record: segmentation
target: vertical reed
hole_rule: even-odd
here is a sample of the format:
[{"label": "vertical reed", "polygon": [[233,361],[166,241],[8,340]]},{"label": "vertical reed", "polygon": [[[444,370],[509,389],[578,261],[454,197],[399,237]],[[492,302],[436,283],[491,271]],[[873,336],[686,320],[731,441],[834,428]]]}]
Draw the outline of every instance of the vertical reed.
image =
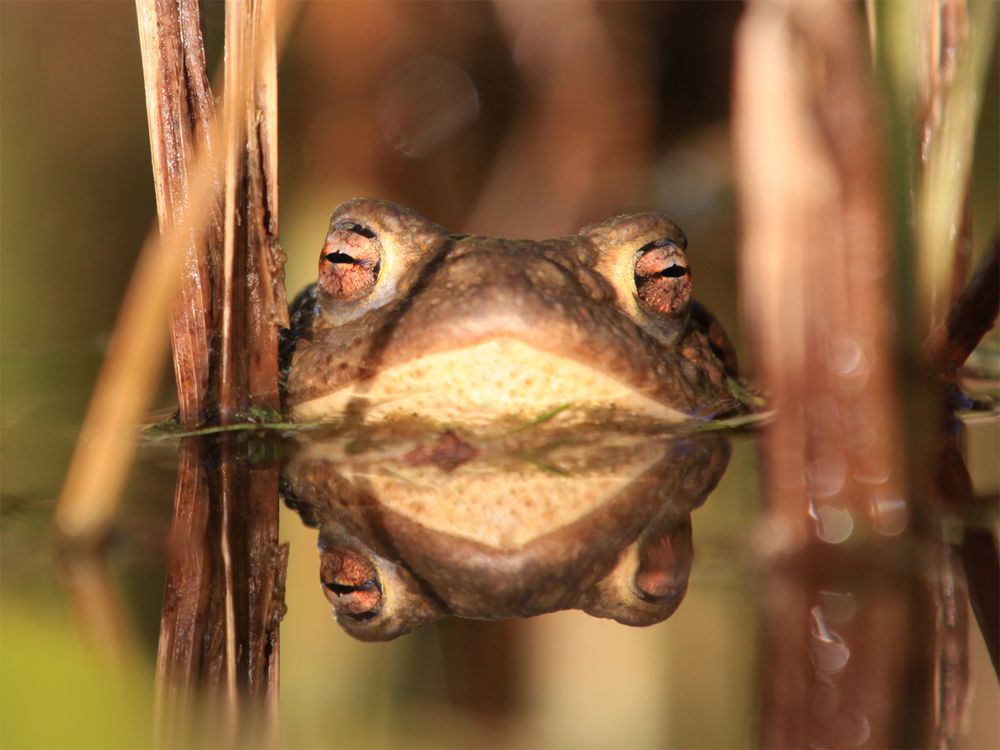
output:
[{"label": "vertical reed", "polygon": [[110,523],[135,449],[135,432],[154,392],[165,352],[164,320],[169,309],[180,422],[190,428],[219,418],[226,423],[245,419],[251,406],[278,409],[277,332],[286,319],[282,252],[277,242],[276,9],[273,0],[233,0],[227,4],[227,90],[223,121],[219,123],[206,72],[197,0],[136,0],[159,228],[145,243],[102,367],[60,499],[55,519],[62,533],[71,538],[100,538]]},{"label": "vertical reed", "polygon": [[804,545],[815,527],[830,540],[846,536],[855,525],[864,525],[884,534],[897,534],[907,525],[906,484],[902,475],[900,417],[889,285],[891,255],[882,126],[875,113],[864,43],[857,17],[848,5],[786,2],[772,5],[757,2],[749,7],[738,36],[734,104],[735,157],[744,229],[741,260],[743,302],[751,340],[756,377],[773,396],[778,418],[763,436],[764,476],[789,550]]}]

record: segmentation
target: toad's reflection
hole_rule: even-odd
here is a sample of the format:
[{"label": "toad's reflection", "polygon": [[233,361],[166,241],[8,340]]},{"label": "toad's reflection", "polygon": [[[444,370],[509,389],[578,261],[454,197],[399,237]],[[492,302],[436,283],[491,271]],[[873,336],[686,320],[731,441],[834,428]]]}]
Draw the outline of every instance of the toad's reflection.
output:
[{"label": "toad's reflection", "polygon": [[729,460],[729,445],[717,434],[667,440],[646,435],[602,435],[598,443],[565,436],[539,446],[522,439],[472,444],[449,431],[429,441],[383,444],[340,438],[299,443],[286,467],[282,493],[309,526],[318,526],[322,584],[343,629],[361,640],[389,640],[446,615],[486,619],[529,616],[572,607],[630,625],[650,625],[672,615],[685,593],[693,555],[690,513],[714,489]]}]

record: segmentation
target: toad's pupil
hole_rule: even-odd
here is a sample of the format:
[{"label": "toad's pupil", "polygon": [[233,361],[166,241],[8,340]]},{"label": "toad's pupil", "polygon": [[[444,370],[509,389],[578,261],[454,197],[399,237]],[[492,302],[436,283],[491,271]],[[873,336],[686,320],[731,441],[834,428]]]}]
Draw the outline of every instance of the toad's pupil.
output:
[{"label": "toad's pupil", "polygon": [[672,244],[653,245],[641,254],[635,265],[634,278],[638,297],[654,312],[666,316],[675,314],[684,308],[690,296],[691,288],[691,279],[687,265],[681,261],[681,250]]},{"label": "toad's pupil", "polygon": [[334,252],[323,256],[326,260],[332,263],[337,264],[337,263],[355,265],[365,267],[371,267],[371,260],[356,258],[346,253],[338,252]]},{"label": "toad's pupil", "polygon": [[657,274],[662,277],[675,278],[681,277],[687,274],[688,270],[686,267],[678,265],[673,265],[664,269]]}]

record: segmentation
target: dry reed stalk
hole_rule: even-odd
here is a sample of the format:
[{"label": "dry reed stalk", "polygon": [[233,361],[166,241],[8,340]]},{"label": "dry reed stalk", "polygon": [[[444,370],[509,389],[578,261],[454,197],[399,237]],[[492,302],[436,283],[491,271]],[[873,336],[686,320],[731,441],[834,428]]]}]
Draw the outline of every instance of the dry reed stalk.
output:
[{"label": "dry reed stalk", "polygon": [[220,418],[224,423],[239,420],[249,406],[279,409],[277,354],[278,326],[288,324],[283,279],[284,255],[277,241],[277,134],[275,6],[273,0],[228,0],[226,18],[226,117],[225,226],[221,295],[223,307],[220,336],[220,367],[219,398]]},{"label": "dry reed stalk", "polygon": [[[165,351],[165,336],[154,336],[181,282],[171,318],[181,422],[189,427],[210,418],[217,408],[223,422],[235,421],[254,405],[278,409],[277,327],[286,321],[281,250],[277,243],[276,30],[284,38],[290,16],[278,27],[274,0],[230,0],[227,6],[226,106],[222,122],[217,122],[207,81],[196,0],[137,0],[161,240],[152,235],[145,245],[99,379],[56,518],[64,532],[73,537],[96,537],[108,527],[134,450],[134,429],[150,398]],[[197,693],[223,704],[225,721],[205,721],[210,735],[229,744],[252,735],[248,727],[274,731],[277,706],[279,623],[284,611],[283,595],[287,548],[278,546],[278,465],[252,465],[237,443],[224,439],[217,449],[190,439],[182,445],[168,573],[157,660],[156,703],[157,736],[177,739],[200,718],[192,713]],[[225,173],[225,235],[221,230],[218,175]],[[254,712],[241,716],[244,699],[249,697]],[[225,149],[215,146],[224,137]]]},{"label": "dry reed stalk", "polygon": [[996,323],[1000,309],[1000,238],[996,238],[982,258],[978,267],[966,287],[952,305],[945,320],[933,329],[926,342],[927,359],[938,375],[948,381],[955,382],[961,367],[985,335]]},{"label": "dry reed stalk", "polygon": [[57,507],[55,519],[59,531],[68,538],[81,539],[96,538],[106,530],[114,513],[136,446],[138,426],[149,404],[160,376],[167,347],[167,332],[163,322],[173,302],[190,235],[209,220],[216,190],[213,173],[220,165],[218,156],[203,154],[188,171],[193,175],[188,196],[190,209],[177,229],[159,238],[155,232],[144,243],[95,386]]},{"label": "dry reed stalk", "polygon": [[[735,148],[745,236],[741,257],[745,307],[758,379],[774,395],[777,417],[762,438],[762,465],[773,514],[771,543],[784,552],[802,549],[790,565],[777,566],[765,576],[764,600],[769,668],[764,678],[761,741],[764,746],[924,745],[932,737],[948,741],[964,701],[965,632],[959,618],[942,629],[939,613],[964,610],[964,592],[948,583],[955,557],[941,556],[927,567],[935,586],[908,573],[913,550],[899,544],[863,544],[873,534],[894,535],[904,529],[912,505],[904,493],[916,493],[925,516],[934,514],[935,490],[926,488],[940,460],[927,452],[941,402],[936,388],[925,389],[909,442],[917,457],[909,483],[904,477],[887,273],[890,260],[880,126],[870,100],[861,40],[849,5],[787,0],[776,4],[751,3],[738,38],[734,109]],[[907,139],[910,118],[895,122],[907,147],[896,151],[921,180],[917,211],[919,298],[936,334],[927,347],[931,360],[950,378],[997,314],[996,259],[988,259],[944,320],[955,277],[964,277],[963,260],[953,247],[969,230],[963,227],[973,118],[968,86],[977,91],[973,62],[960,54],[963,1],[935,0],[928,4],[886,3],[906,23],[879,25],[893,39],[877,57],[897,74],[921,59],[928,65],[925,80],[909,72],[896,92],[904,110],[921,117],[920,138]],[[823,591],[849,593],[857,615],[833,629],[824,624]],[[918,28],[914,8],[933,9],[925,38],[940,41],[921,58],[913,47]],[[975,552],[995,595],[996,553],[992,538]],[[851,660],[823,675],[823,654],[839,644]],[[980,603],[976,618],[996,630],[996,595]],[[936,82],[925,111],[917,112],[918,79]],[[921,173],[916,145],[923,139],[928,163]],[[824,711],[832,694],[841,703],[835,713]],[[871,45],[883,43],[871,24]],[[942,243],[945,224],[955,237]]]},{"label": "dry reed stalk", "polygon": [[126,675],[133,672],[135,657],[139,652],[133,623],[113,580],[112,572],[106,558],[87,549],[62,557],[59,561],[59,569],[62,588],[66,592],[70,610],[78,630],[89,648],[101,657],[104,663],[113,665],[117,670]]},{"label": "dry reed stalk", "polygon": [[[942,540],[942,546],[948,545],[962,563],[964,588],[995,668],[1000,675],[1000,553],[995,537],[995,529],[987,523],[969,523],[961,535]],[[1000,504],[997,494],[978,496],[964,458],[964,436],[961,432],[950,431],[938,436],[931,490],[942,512],[968,518],[994,512]],[[995,279],[995,285],[1000,287],[999,279]]]},{"label": "dry reed stalk", "polygon": [[921,41],[917,84],[919,114],[922,125],[920,151],[923,167],[917,187],[916,230],[918,257],[918,289],[926,332],[943,323],[952,304],[964,287],[970,259],[971,230],[968,220],[968,195],[977,120],[982,98],[981,93],[995,39],[996,8],[994,3],[973,3],[968,6],[964,0],[930,0],[923,4],[899,8],[895,12],[924,12],[923,22],[918,25]]},{"label": "dry reed stalk", "polygon": [[156,667],[156,735],[171,746],[194,738],[178,736],[177,732],[209,733],[203,738],[228,745],[276,728],[278,688],[279,624],[284,612],[284,586],[288,547],[278,545],[277,462],[249,462],[247,442],[225,435],[216,443],[187,437],[182,444],[167,565],[167,575]]},{"label": "dry reed stalk", "polygon": [[279,624],[286,611],[284,595],[289,548],[288,544],[278,545],[279,510],[277,502],[280,468],[276,462],[250,466],[248,508],[249,519],[247,539],[248,571],[248,614],[246,646],[248,679],[247,694],[263,711],[262,722],[265,728],[271,731],[277,728],[280,668],[280,637]]},{"label": "dry reed stalk", "polygon": [[751,340],[756,379],[773,395],[778,417],[762,438],[763,470],[780,540],[792,550],[818,536],[833,543],[867,528],[883,534],[897,534],[908,524],[902,468],[888,283],[890,257],[880,123],[874,118],[862,38],[853,9],[836,3],[751,3],[738,34],[734,103],[735,161],[744,229],[741,256],[743,302]]},{"label": "dry reed stalk", "polygon": [[[931,0],[929,12],[931,16],[930,22],[924,26],[933,36],[926,89],[929,93],[925,100],[924,139],[932,139],[935,131],[940,129],[944,108],[945,96],[954,82],[959,57],[968,50],[966,45],[970,31],[967,0]],[[953,304],[963,290],[970,264],[972,236],[969,209],[969,188],[970,170],[962,187],[962,191],[958,229],[954,238],[952,271],[950,288],[945,290],[947,299]],[[975,123],[969,122],[968,145],[969,149],[967,156],[972,163]],[[921,154],[926,162],[930,144],[926,140],[922,143]]]},{"label": "dry reed stalk", "polygon": [[845,553],[838,547],[823,548],[814,547],[791,564],[769,572],[763,577],[760,599],[764,617],[758,735],[757,746],[767,748],[924,747],[931,732],[929,715],[930,692],[918,671],[930,671],[932,649],[919,650],[912,645],[922,640],[921,623],[934,617],[922,581],[907,576],[904,567],[888,563],[879,554]]},{"label": "dry reed stalk", "polygon": [[[575,232],[586,217],[602,216],[621,209],[629,181],[618,170],[640,167],[652,141],[653,117],[641,107],[593,107],[595,101],[648,103],[652,99],[650,74],[633,60],[643,59],[642,50],[636,54],[637,39],[628,38],[629,53],[619,47],[624,45],[598,5],[558,3],[542,4],[495,2],[495,13],[511,47],[524,62],[521,70],[531,103],[510,129],[466,224],[472,230],[488,234],[542,237]],[[539,194],[550,196],[550,200],[536,200]],[[587,49],[586,54],[575,54],[576,49]]]},{"label": "dry reed stalk", "polygon": [[182,422],[189,424],[201,420],[209,384],[210,256],[216,222],[216,174],[221,164],[220,155],[212,150],[211,94],[205,76],[196,0],[137,0],[137,5],[160,233],[151,235],[144,244],[93,393],[55,515],[59,530],[69,538],[97,537],[106,529],[115,510],[135,448],[136,430],[157,383],[166,349],[166,336],[162,322],[172,305],[171,325]]},{"label": "dry reed stalk", "polygon": [[206,536],[209,516],[208,483],[202,468],[202,445],[195,440],[185,439],[181,444],[171,532],[168,545],[167,576],[161,619],[154,697],[154,735],[165,738],[168,729],[182,724],[187,708],[184,697],[192,692],[204,657],[202,653],[209,596],[211,561],[210,552],[196,542]]},{"label": "dry reed stalk", "polygon": [[[864,544],[874,536],[896,536],[908,526],[909,514],[902,456],[897,376],[893,364],[895,340],[888,292],[891,248],[887,222],[885,152],[868,79],[868,57],[854,7],[839,2],[750,3],[738,33],[734,99],[734,156],[743,223],[741,282],[756,379],[772,395],[777,417],[761,436],[761,463],[770,508],[768,552],[797,553],[794,559],[770,569],[764,579],[765,653],[769,665],[762,678],[761,746],[767,747],[920,745],[930,728],[912,720],[905,728],[899,706],[909,704],[917,716],[932,701],[925,677],[932,672],[929,600],[921,582],[901,574],[902,544]],[[831,622],[823,592],[848,597],[858,614],[842,622]],[[834,695],[839,710],[827,710]]]},{"label": "dry reed stalk", "polygon": [[[211,94],[206,81],[196,0],[136,0],[140,33],[160,231],[145,241],[93,394],[57,508],[56,523],[67,538],[96,538],[108,529],[135,449],[135,432],[153,394],[165,354],[166,338],[162,323],[172,305],[171,322],[181,423],[194,426],[210,415],[223,388],[218,356],[223,302],[222,238],[217,176],[222,174],[225,154],[236,152],[249,198],[236,207],[243,238],[230,241],[250,250],[246,279],[229,270],[230,290],[242,283],[244,294],[230,301],[231,333],[226,350],[239,352],[237,373],[225,381],[227,421],[240,416],[248,406],[278,407],[276,331],[285,316],[281,251],[277,244],[276,60],[278,39],[284,40],[292,14],[282,14],[276,31],[274,2],[255,2],[245,17],[253,31],[242,38],[247,81],[252,101],[234,106],[249,137],[245,149],[227,140],[227,150],[214,146],[232,128],[213,119]],[[233,301],[249,302],[239,309],[232,309]],[[229,15],[247,10],[236,4]]]},{"label": "dry reed stalk", "polygon": [[[230,744],[274,730],[278,693],[279,623],[284,611],[283,591],[287,549],[278,545],[278,464],[251,464],[244,443],[227,434],[210,445],[191,441],[184,444],[175,500],[175,545],[170,557],[157,663],[157,712],[161,729],[202,724],[190,709],[207,704],[190,698],[202,696],[216,716],[204,723],[208,739]],[[214,298],[220,300],[215,337],[219,357],[210,368],[221,422],[230,423],[245,417],[250,407],[278,409],[277,330],[286,317],[282,270],[283,256],[277,243],[276,128],[276,4],[271,0],[231,0],[227,3],[224,126],[224,242],[219,266],[212,271]]]},{"label": "dry reed stalk", "polygon": [[[161,234],[178,231],[191,207],[191,169],[196,152],[212,153],[214,142],[209,133],[215,106],[205,66],[197,0],[136,0],[145,87],[154,182]],[[214,195],[210,201],[212,212],[210,224],[189,223],[190,243],[186,249],[178,296],[170,318],[180,422],[187,427],[201,423],[210,397],[211,354],[215,313],[213,309],[213,274],[217,269],[221,242],[220,219]]]},{"label": "dry reed stalk", "polygon": [[875,4],[875,0],[865,0],[865,11],[868,34],[869,48],[869,53],[874,66],[877,61],[877,53],[879,37],[877,15]]},{"label": "dry reed stalk", "polygon": [[[241,419],[250,407],[280,409],[278,378],[278,326],[288,324],[283,275],[284,255],[277,241],[278,206],[277,197],[276,6],[274,0],[227,0],[225,41],[226,59],[225,83],[226,121],[225,223],[222,286],[223,314],[220,335],[219,417],[224,424]],[[227,708],[235,726],[241,696],[264,709],[265,728],[276,727],[279,647],[278,625],[283,609],[284,563],[277,541],[279,468],[275,465],[254,467],[236,457],[233,442],[223,442],[218,482],[212,493],[221,511],[220,555],[225,595],[225,652]]]}]

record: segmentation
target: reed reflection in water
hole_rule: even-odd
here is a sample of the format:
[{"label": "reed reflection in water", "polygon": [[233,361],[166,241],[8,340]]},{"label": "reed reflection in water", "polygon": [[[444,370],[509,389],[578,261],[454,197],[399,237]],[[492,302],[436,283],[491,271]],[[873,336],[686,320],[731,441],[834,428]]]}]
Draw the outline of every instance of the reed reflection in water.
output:
[{"label": "reed reflection in water", "polygon": [[[405,691],[459,708],[471,736],[532,737],[533,700],[542,700],[534,664],[546,631],[561,640],[570,631],[481,620],[534,615],[570,606],[632,624],[649,625],[672,615],[688,590],[693,556],[691,513],[713,491],[729,461],[730,447],[717,433],[669,439],[620,434],[600,442],[554,440],[532,448],[527,440],[488,443],[448,433],[436,436],[345,435],[280,441],[242,438],[183,439],[157,667],[157,715],[167,744],[198,736],[225,742],[276,735],[277,624],[284,610],[282,583],[288,548],[277,546],[275,505],[280,470],[284,501],[318,532],[319,554],[304,567],[314,581],[312,598],[328,597],[341,627],[360,640],[393,638],[414,629],[409,680],[419,681]],[[960,717],[969,701],[967,595],[962,584],[961,553],[980,533],[972,526],[955,546],[911,533],[873,544],[855,539],[837,545],[819,538],[794,559],[756,558],[751,547],[719,559],[710,548],[707,565],[750,563],[750,578],[760,593],[759,713],[755,720],[763,746],[794,746],[802,742],[847,747],[919,745],[960,735]],[[344,728],[345,737],[390,740],[403,719],[386,717]],[[724,633],[681,627],[691,646],[727,649]],[[365,677],[329,663],[332,695]],[[966,571],[988,608],[988,569]],[[456,466],[454,444],[434,458],[433,446],[457,439],[472,448]],[[315,625],[316,638],[336,640],[336,629],[331,621]],[[420,626],[450,614],[478,619],[445,621],[431,630]],[[965,470],[959,456],[943,455],[951,474]],[[955,497],[942,495],[940,510],[951,512]],[[987,648],[996,655],[996,639],[985,630]],[[369,661],[361,655],[348,658],[347,664]],[[229,514],[240,506],[242,521]]]}]

